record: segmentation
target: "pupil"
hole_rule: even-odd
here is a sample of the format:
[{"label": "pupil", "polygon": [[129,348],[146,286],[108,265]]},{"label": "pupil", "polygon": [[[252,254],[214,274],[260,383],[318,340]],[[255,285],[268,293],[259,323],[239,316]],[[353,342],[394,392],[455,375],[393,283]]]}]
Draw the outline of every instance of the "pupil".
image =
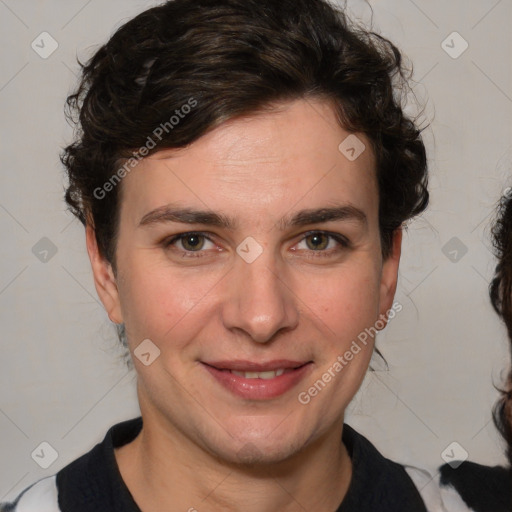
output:
[{"label": "pupil", "polygon": [[325,244],[325,236],[322,234],[316,234],[311,236],[311,244],[314,248],[318,248],[324,246]]},{"label": "pupil", "polygon": [[200,244],[200,237],[197,235],[189,235],[185,240],[185,244],[190,247],[193,248],[197,248]]}]

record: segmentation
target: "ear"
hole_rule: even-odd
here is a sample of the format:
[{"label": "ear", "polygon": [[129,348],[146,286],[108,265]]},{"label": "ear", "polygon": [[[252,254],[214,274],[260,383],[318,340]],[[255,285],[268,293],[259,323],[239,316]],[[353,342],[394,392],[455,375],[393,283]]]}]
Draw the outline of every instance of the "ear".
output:
[{"label": "ear", "polygon": [[393,233],[391,250],[388,256],[383,262],[380,287],[380,305],[379,309],[380,317],[387,325],[387,312],[392,308],[394,297],[396,292],[398,276],[398,271],[401,253],[402,235],[402,228],[398,228]]},{"label": "ear", "polygon": [[94,229],[91,224],[86,224],[86,244],[89,257],[91,263],[96,291],[111,321],[117,324],[123,323],[118,290],[116,280],[111,265],[100,253],[98,247]]}]

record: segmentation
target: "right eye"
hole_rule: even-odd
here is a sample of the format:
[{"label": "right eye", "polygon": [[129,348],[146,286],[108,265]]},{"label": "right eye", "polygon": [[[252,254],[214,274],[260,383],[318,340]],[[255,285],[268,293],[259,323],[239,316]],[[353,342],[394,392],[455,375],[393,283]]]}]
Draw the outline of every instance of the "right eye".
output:
[{"label": "right eye", "polygon": [[[200,253],[205,252],[205,246],[209,243],[215,246],[214,242],[204,233],[198,232],[189,232],[185,233],[181,233],[172,237],[172,238],[164,243],[164,248],[171,248],[177,252],[181,252],[183,257],[203,257]],[[210,247],[211,250],[214,247]],[[192,253],[198,253],[197,255]]]}]

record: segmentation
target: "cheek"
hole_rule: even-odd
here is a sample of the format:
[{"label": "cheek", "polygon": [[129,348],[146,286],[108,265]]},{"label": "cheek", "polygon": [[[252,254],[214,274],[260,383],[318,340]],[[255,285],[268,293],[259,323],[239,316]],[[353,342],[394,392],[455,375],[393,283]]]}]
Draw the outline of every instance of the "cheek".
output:
[{"label": "cheek", "polygon": [[[123,280],[119,288],[121,305],[128,336],[133,338],[132,343],[148,337],[158,345],[164,345],[168,339],[173,339],[173,345],[179,345],[181,341],[185,343],[202,324],[199,318],[204,318],[215,307],[217,286],[221,285],[223,274],[213,272],[207,275],[196,272],[172,270],[163,268],[159,265],[138,264],[135,261],[125,267],[128,271],[129,279]],[[175,336],[179,328],[180,336]]]},{"label": "cheek", "polygon": [[343,338],[356,335],[374,322],[379,315],[379,292],[380,288],[377,271],[371,267],[359,272],[354,269],[348,269],[315,279],[303,284],[301,296],[306,308],[311,310],[334,333],[338,334],[342,333]]},{"label": "cheek", "polygon": [[380,286],[378,269],[374,266],[360,266],[356,272],[356,266],[331,274],[329,279],[318,281],[315,294],[310,291],[309,297],[304,301],[311,305],[312,313],[310,317],[316,326],[315,331],[320,330],[323,335],[317,341],[316,360],[318,364],[318,370],[307,385],[303,387],[304,397],[312,400],[317,395],[322,397],[314,400],[319,416],[334,418],[339,411],[345,409],[360,386],[368,367],[373,350],[373,338],[375,322],[379,319],[379,292]]}]

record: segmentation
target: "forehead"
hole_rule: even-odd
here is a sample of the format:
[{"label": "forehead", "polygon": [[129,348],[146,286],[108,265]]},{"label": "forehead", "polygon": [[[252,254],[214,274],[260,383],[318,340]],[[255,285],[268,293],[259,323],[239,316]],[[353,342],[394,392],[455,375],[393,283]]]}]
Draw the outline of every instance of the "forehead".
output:
[{"label": "forehead", "polygon": [[302,208],[344,202],[365,210],[370,217],[374,212],[378,193],[376,185],[374,157],[367,139],[363,134],[350,134],[339,125],[333,108],[327,101],[299,100],[294,102],[283,104],[272,110],[228,121],[208,133],[186,148],[162,150],[143,160],[123,181],[124,191],[122,205],[130,212],[131,222],[138,220],[149,210],[157,208],[167,203],[179,201],[188,206],[204,209],[246,212],[252,215],[263,215],[288,210],[299,204]]}]

